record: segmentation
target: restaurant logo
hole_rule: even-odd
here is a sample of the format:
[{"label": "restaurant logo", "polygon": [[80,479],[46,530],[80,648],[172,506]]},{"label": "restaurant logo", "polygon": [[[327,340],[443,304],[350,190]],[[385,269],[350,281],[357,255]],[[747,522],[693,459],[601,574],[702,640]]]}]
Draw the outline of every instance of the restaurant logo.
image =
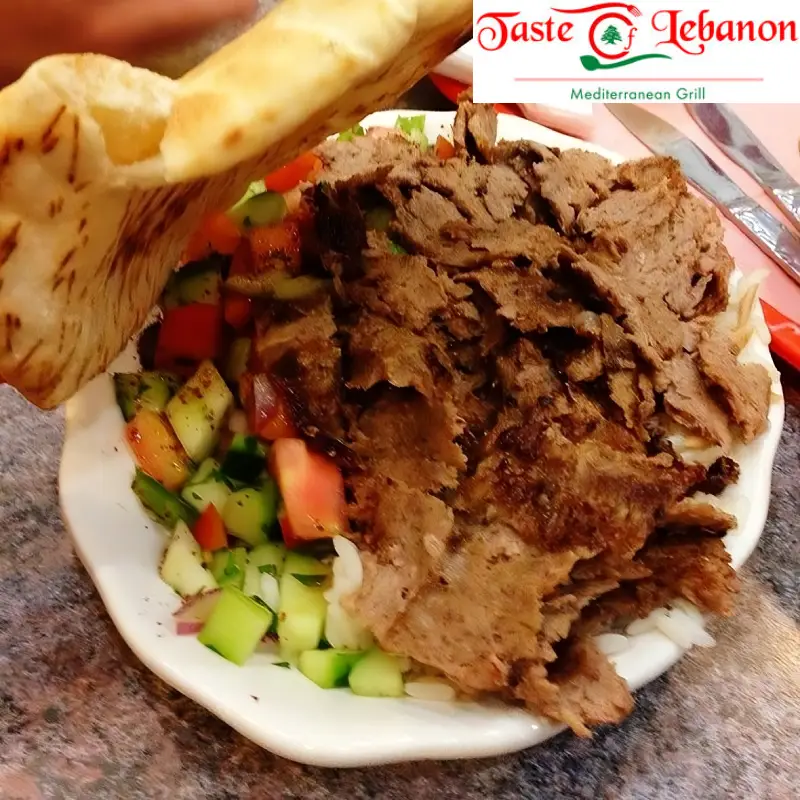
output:
[{"label": "restaurant logo", "polygon": [[[529,96],[550,84],[581,80],[597,83],[634,81],[644,83],[663,84],[676,81],[688,84],[720,84],[729,101],[731,94],[745,94],[757,102],[773,101],[753,87],[743,88],[745,84],[764,83],[777,72],[775,62],[788,69],[794,60],[800,27],[797,3],[786,0],[766,0],[757,6],[738,0],[718,0],[701,5],[692,0],[667,0],[640,6],[622,2],[579,3],[558,2],[554,5],[534,1],[510,0],[518,8],[499,6],[498,0],[474,0],[475,75],[476,99],[483,100],[486,74],[497,84],[508,85],[501,72],[513,68],[524,74],[509,76],[514,84],[539,84],[535,86],[516,86],[517,99],[505,92],[496,102],[537,102],[540,98]],[[713,98],[695,94],[692,98],[671,97],[665,101]],[[800,97],[800,90],[791,88],[796,97],[782,102],[796,102]]]},{"label": "restaurant logo", "polygon": [[610,2],[577,9],[553,9],[556,13],[569,14],[590,14],[594,15],[588,30],[588,42],[593,54],[580,55],[580,62],[585,70],[614,69],[629,66],[643,60],[658,58],[670,60],[671,56],[654,52],[631,55],[638,28],[634,20],[643,16],[637,6]]}]

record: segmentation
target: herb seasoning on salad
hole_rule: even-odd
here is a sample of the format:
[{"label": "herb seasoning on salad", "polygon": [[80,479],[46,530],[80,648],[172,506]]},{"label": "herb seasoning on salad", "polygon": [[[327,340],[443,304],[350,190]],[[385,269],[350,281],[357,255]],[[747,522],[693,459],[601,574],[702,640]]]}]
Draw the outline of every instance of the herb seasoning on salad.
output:
[{"label": "herb seasoning on salad", "polygon": [[[314,153],[306,153],[263,180],[252,183],[240,201],[226,213],[208,215],[188,244],[182,262],[160,298],[161,319],[140,338],[141,373],[114,375],[116,398],[126,422],[125,437],[138,464],[132,488],[147,511],[172,533],[160,566],[160,575],[185,601],[175,615],[178,634],[195,634],[202,643],[233,663],[242,664],[265,642],[277,642],[282,666],[294,665],[322,688],[346,686],[363,695],[402,696],[404,662],[377,649],[369,636],[340,608],[335,609],[338,620],[344,617],[355,637],[325,631],[332,585],[333,540],[346,530],[344,481],[338,466],[324,453],[312,451],[300,434],[298,416],[279,379],[261,370],[252,350],[257,313],[280,314],[280,303],[299,302],[329,288],[330,280],[299,274],[303,238],[312,223],[299,193],[320,171],[321,161]],[[397,130],[425,149],[424,117],[398,118]],[[368,134],[359,124],[338,137],[345,142]],[[389,218],[378,220],[378,208],[374,226],[387,229]],[[332,647],[325,634],[344,646]],[[392,243],[393,252],[405,252],[399,244]],[[436,151],[447,150],[441,138]]]},{"label": "herb seasoning on salad", "polygon": [[163,319],[139,339],[143,373],[116,377],[117,393],[138,470],[132,487],[147,509],[173,532],[160,568],[163,579],[185,598],[175,624],[226,659],[241,665],[257,650],[272,652],[325,689],[346,685],[356,694],[427,697],[433,680],[438,698],[494,696],[518,702],[587,736],[592,725],[622,720],[634,705],[631,692],[610,661],[598,633],[627,631],[630,622],[665,609],[692,629],[691,641],[707,643],[701,612],[730,613],[737,582],[723,538],[737,520],[702,493],[719,492],[739,477],[730,446],[750,442],[766,427],[772,379],[764,367],[737,359],[750,317],[727,292],[732,266],[715,212],[692,194],[672,161],[658,158],[616,165],[589,151],[553,150],[530,141],[498,141],[496,112],[464,98],[455,117],[452,142],[434,135],[422,116],[400,117],[393,128],[352,128],[252,186],[230,211],[205,219],[162,297]]}]

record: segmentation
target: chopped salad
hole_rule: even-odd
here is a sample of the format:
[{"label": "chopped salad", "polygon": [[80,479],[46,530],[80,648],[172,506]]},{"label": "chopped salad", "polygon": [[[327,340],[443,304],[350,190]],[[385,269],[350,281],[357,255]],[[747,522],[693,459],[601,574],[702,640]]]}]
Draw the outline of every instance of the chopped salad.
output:
[{"label": "chopped salad", "polygon": [[[201,644],[241,666],[260,648],[276,653],[276,666],[295,666],[321,688],[348,686],[354,693],[369,696],[403,696],[407,661],[377,649],[370,635],[338,604],[344,590],[352,590],[352,570],[360,571],[357,549],[346,537],[344,477],[330,458],[311,450],[301,436],[290,401],[270,375],[260,371],[251,356],[255,320],[260,302],[296,301],[328,287],[326,280],[299,275],[302,238],[311,221],[301,194],[321,169],[320,159],[311,151],[253,185],[228,212],[207,216],[189,242],[181,263],[160,299],[161,319],[140,336],[142,372],[113,375],[117,401],[125,420],[125,437],[137,465],[132,489],[148,513],[170,532],[159,575],[184,601],[174,616],[178,635],[196,635]],[[398,117],[396,129],[422,148],[428,148],[424,116]],[[440,137],[433,147],[441,158],[452,156],[453,144]],[[368,134],[359,124],[339,136],[343,141]],[[351,566],[347,576],[340,564]]]}]

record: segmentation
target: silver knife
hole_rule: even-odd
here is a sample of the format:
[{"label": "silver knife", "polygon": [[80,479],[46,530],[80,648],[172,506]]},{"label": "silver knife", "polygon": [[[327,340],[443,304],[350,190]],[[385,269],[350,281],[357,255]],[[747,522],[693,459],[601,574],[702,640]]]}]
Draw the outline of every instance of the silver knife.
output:
[{"label": "silver knife", "polygon": [[606,104],[607,109],[632,133],[654,153],[676,159],[689,181],[706,196],[769,257],[774,261],[800,285],[800,243],[788,228],[744,193],[742,189],[724,173],[720,167],[696,145],[678,130],[664,120],[634,104]]},{"label": "silver knife", "polygon": [[788,216],[796,228],[800,231],[800,185],[776,160],[764,145],[734,112],[724,104],[686,104],[690,114],[701,128],[723,151],[730,158],[754,178]]}]

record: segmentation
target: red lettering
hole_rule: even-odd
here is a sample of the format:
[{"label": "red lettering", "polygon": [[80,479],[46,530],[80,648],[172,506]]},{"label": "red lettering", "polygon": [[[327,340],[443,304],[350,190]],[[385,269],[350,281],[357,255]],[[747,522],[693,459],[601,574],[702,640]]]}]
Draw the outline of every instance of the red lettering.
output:
[{"label": "red lettering", "polygon": [[686,40],[690,40],[695,37],[693,33],[695,26],[696,28],[697,23],[693,21],[687,21],[682,23],[680,27],[680,38]]},{"label": "red lettering", "polygon": [[[700,55],[706,52],[706,43],[713,41],[798,41],[796,21],[765,20],[760,22],[724,20],[717,22],[710,18],[711,12],[707,9],[700,10],[696,19],[682,19],[682,10],[666,9],[655,12],[650,19],[654,31],[664,34],[664,38],[656,46],[671,45],[688,55]],[[574,25],[570,22],[559,23],[552,18],[534,21],[520,21],[521,12],[490,12],[482,15],[476,22],[476,40],[481,48],[488,51],[497,51],[511,42],[573,42]],[[560,13],[587,12],[620,5],[616,3],[604,3],[583,9],[554,9]],[[613,17],[633,26],[628,18],[615,12],[602,15],[601,21]],[[591,47],[605,58],[621,57],[619,54],[600,53],[592,38]],[[593,28],[598,24],[596,19]]]},{"label": "red lettering", "polygon": [[574,26],[571,22],[566,22],[561,24],[558,29],[558,39],[563,42],[572,41],[572,37],[570,34]]},{"label": "red lettering", "polygon": [[513,42],[528,41],[528,24],[524,22],[519,22],[514,24],[511,31],[511,41]]},{"label": "red lettering", "polygon": [[530,23],[530,41],[537,42],[571,41],[571,37],[564,39],[561,34],[562,29],[571,30],[573,26],[571,23],[564,23],[556,29],[554,21],[552,17],[543,21],[537,21]]},{"label": "red lettering", "polygon": [[761,23],[758,30],[759,38],[764,41],[770,41],[778,35],[778,30],[776,24],[769,20]]},{"label": "red lettering", "polygon": [[708,10],[701,10],[699,17],[699,34],[701,41],[712,41],[714,34],[714,25],[713,21],[704,19]]},{"label": "red lettering", "polygon": [[735,41],[733,26],[733,22],[729,20],[725,20],[718,26],[716,33],[716,37],[718,41],[725,41],[723,40]]},{"label": "red lettering", "polygon": [[[689,55],[701,55],[705,50],[705,46],[700,44],[697,51],[691,51],[685,47],[679,36],[678,25],[678,10],[663,10],[655,13],[651,19],[651,24],[654,30],[659,32],[668,33],[668,38],[662,41],[657,43],[657,46],[664,44],[670,44],[676,46],[683,52]],[[662,19],[662,14],[666,17],[661,25]]]},{"label": "red lettering", "polygon": [[482,49],[489,51],[497,51],[506,45],[509,33],[506,20],[518,17],[520,12],[489,12],[482,15],[476,22],[477,34],[475,38]]}]

